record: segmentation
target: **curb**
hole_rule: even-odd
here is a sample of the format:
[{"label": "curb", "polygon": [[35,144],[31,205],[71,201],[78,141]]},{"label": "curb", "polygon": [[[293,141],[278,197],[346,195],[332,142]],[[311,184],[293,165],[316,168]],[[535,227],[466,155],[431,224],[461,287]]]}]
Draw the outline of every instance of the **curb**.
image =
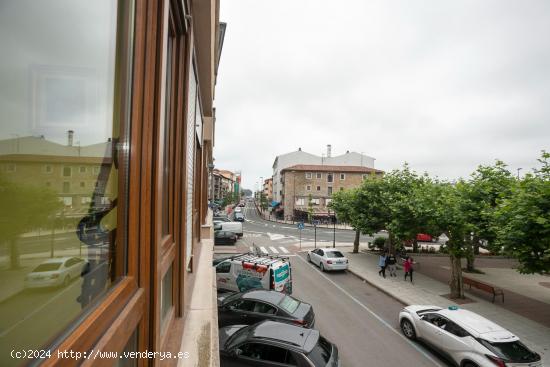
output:
[{"label": "curb", "polygon": [[366,278],[358,273],[354,270],[352,268],[348,267],[348,272],[360,279],[369,284],[383,293],[402,304],[405,306],[409,306],[409,302],[407,302],[403,299],[396,295],[391,293],[385,289],[378,285],[370,281]]}]

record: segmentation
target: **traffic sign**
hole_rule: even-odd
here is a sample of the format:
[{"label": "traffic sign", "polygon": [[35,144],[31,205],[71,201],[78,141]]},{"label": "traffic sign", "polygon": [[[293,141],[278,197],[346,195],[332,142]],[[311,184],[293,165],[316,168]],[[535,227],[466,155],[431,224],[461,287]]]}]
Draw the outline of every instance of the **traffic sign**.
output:
[{"label": "traffic sign", "polygon": [[303,230],[304,228],[304,224],[303,222],[299,222],[297,225],[297,227],[299,230]]}]

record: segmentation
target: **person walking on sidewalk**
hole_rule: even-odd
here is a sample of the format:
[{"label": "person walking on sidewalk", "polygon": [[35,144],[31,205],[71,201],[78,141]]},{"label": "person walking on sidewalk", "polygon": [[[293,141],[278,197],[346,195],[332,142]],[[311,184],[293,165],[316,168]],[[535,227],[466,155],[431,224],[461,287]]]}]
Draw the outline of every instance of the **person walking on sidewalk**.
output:
[{"label": "person walking on sidewalk", "polygon": [[405,275],[404,274],[404,279],[406,282],[408,274],[410,277],[411,284],[413,281],[413,260],[410,256],[406,258],[403,264]]},{"label": "person walking on sidewalk", "polygon": [[380,268],[379,275],[384,277],[385,279],[386,277],[385,273],[386,265],[386,253],[382,253],[379,258],[379,262],[378,264]]},{"label": "person walking on sidewalk", "polygon": [[395,256],[394,253],[390,253],[387,257],[386,260],[387,266],[389,271],[390,277],[397,277],[396,272],[396,263],[397,261]]}]

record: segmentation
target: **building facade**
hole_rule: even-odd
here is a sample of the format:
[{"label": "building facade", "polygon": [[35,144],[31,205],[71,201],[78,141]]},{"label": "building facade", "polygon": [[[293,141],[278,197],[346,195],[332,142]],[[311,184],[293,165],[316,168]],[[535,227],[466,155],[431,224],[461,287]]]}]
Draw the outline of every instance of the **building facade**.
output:
[{"label": "building facade", "polygon": [[263,187],[263,192],[269,203],[270,202],[273,200],[273,179],[271,178],[267,178],[269,179],[264,180]]},{"label": "building facade", "polygon": [[[0,333],[0,361],[2,366],[37,365],[199,366],[217,366],[218,346],[214,280],[211,264],[213,246],[211,216],[207,206],[209,169],[212,165],[215,124],[214,90],[226,24],[220,23],[218,0],[189,0],[47,1],[39,2],[16,1],[2,8],[0,19],[4,32],[0,32],[4,55],[0,59],[0,111],[0,280],[0,312],[5,316]],[[111,360],[103,358],[84,359],[84,352],[141,352],[140,357]],[[43,350],[39,358],[14,358],[10,351]],[[181,353],[178,358],[162,361],[145,352]],[[50,284],[60,285],[42,292],[25,290]]]},{"label": "building facade", "polygon": [[317,165],[296,165],[281,170],[281,177],[282,205],[278,212],[278,216],[286,219],[305,220],[308,216],[308,212],[311,216],[320,218],[329,216],[329,210],[328,206],[331,201],[332,194],[338,191],[358,187],[362,181],[373,176],[381,176],[383,171],[365,167],[349,166]]},{"label": "building facade", "polygon": [[222,170],[214,169],[213,175],[214,179],[214,200],[219,202],[224,200],[227,196],[233,194],[236,180],[236,176],[233,172],[226,170]]},{"label": "building facade", "polygon": [[331,146],[327,145],[326,155],[319,156],[302,151],[300,147],[297,151],[280,155],[275,158],[272,168],[273,172],[272,178],[273,180],[273,200],[277,202],[281,202],[283,192],[282,188],[283,184],[281,174],[282,170],[289,167],[302,164],[317,165],[350,166],[354,166],[370,168],[374,168],[374,164],[375,158],[358,153],[348,151],[344,154],[336,156],[332,156],[331,151]]}]

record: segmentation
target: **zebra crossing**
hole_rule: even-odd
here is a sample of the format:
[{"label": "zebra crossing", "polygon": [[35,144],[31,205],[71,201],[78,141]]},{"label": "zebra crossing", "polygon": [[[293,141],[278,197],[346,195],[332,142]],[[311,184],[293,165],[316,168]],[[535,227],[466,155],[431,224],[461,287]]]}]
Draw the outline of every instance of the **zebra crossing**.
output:
[{"label": "zebra crossing", "polygon": [[283,254],[290,254],[290,252],[286,247],[280,246],[278,248],[274,246],[250,246],[249,248],[250,252],[256,252],[264,254],[272,254],[276,255]]}]

